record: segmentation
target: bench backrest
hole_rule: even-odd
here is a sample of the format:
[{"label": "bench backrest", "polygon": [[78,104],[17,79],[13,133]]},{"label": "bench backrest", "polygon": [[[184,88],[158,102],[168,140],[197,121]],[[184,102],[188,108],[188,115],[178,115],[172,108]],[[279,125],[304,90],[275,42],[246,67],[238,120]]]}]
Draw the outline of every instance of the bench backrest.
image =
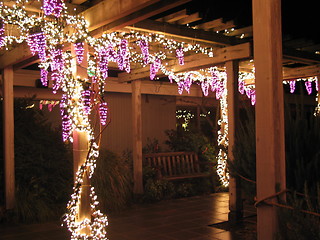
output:
[{"label": "bench backrest", "polygon": [[149,166],[153,167],[161,171],[162,176],[166,176],[170,177],[171,176],[186,175],[191,174],[189,175],[200,173],[200,169],[199,165],[198,156],[195,152],[169,152],[167,153],[158,153],[144,154],[144,163]]}]

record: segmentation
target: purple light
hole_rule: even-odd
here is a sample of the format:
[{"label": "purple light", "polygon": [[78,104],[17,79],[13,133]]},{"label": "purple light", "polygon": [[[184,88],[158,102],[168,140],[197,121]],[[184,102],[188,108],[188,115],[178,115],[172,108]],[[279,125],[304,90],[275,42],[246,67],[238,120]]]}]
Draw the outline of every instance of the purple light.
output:
[{"label": "purple light", "polygon": [[168,77],[170,81],[170,83],[173,83],[173,78],[174,78],[173,74],[170,74]]},{"label": "purple light", "polygon": [[53,15],[58,18],[59,17],[60,17],[63,7],[63,1],[61,0],[44,0],[43,2],[43,6],[44,14],[48,16],[49,15]]},{"label": "purple light", "polygon": [[30,48],[31,53],[34,55],[38,52],[39,58],[41,61],[45,61],[46,55],[46,38],[43,32],[39,32],[39,33],[30,34],[28,37],[27,41]]},{"label": "purple light", "polygon": [[161,60],[158,58],[156,58],[154,62],[150,64],[150,79],[153,80],[154,80],[154,79],[156,75],[156,74],[160,68],[161,66]]},{"label": "purple light", "polygon": [[178,93],[181,95],[183,93],[184,87],[184,81],[180,80],[181,81],[177,82],[178,88]]},{"label": "purple light", "polygon": [[62,54],[62,49],[58,48],[56,49],[51,49],[50,52],[51,57],[52,61],[50,66],[52,71],[62,71],[64,68],[64,60]]},{"label": "purple light", "polygon": [[250,92],[250,97],[252,106],[253,105],[255,105],[256,101],[256,93],[255,89],[251,89]]},{"label": "purple light", "polygon": [[48,71],[46,69],[42,69],[41,67],[40,74],[40,79],[43,86],[48,86]]},{"label": "purple light", "polygon": [[316,78],[315,81],[315,86],[317,93],[319,91],[319,87],[318,78]]},{"label": "purple light", "polygon": [[247,97],[250,98],[251,90],[250,88],[246,88],[245,91]]},{"label": "purple light", "polygon": [[296,81],[291,81],[289,82],[290,88],[290,93],[294,93],[296,85]]},{"label": "purple light", "polygon": [[191,78],[192,74],[188,74],[185,79],[184,82],[184,87],[187,92],[190,93],[190,89],[192,84],[192,80]]},{"label": "purple light", "polygon": [[83,110],[85,115],[89,115],[91,108],[91,91],[89,90],[85,90],[81,92],[83,105]]},{"label": "purple light", "polygon": [[124,70],[129,73],[130,71],[129,51],[128,48],[128,41],[126,39],[122,39],[119,47],[118,52],[117,60],[118,66],[120,70]]},{"label": "purple light", "polygon": [[4,25],[1,19],[0,21],[0,48],[2,48],[5,44],[5,30]]},{"label": "purple light", "polygon": [[216,91],[216,90],[219,86],[219,81],[218,81],[219,79],[217,71],[212,71],[211,74],[211,79],[210,83],[211,89],[212,92]]},{"label": "purple light", "polygon": [[245,94],[244,93],[245,89],[244,91],[245,83],[244,81],[239,79],[238,84],[238,90],[241,94]]},{"label": "purple light", "polygon": [[140,40],[139,43],[139,45],[141,49],[143,57],[143,60],[145,65],[149,63],[149,48],[148,41],[144,40]]},{"label": "purple light", "polygon": [[203,81],[202,83],[201,81],[201,86],[203,94],[206,96],[208,96],[209,90],[210,85],[208,81]]},{"label": "purple light", "polygon": [[108,110],[107,103],[105,102],[101,102],[103,103],[100,103],[99,109],[100,121],[101,125],[104,125],[102,126],[106,125]]},{"label": "purple light", "polygon": [[108,50],[104,48],[99,51],[99,60],[98,67],[102,77],[105,80],[108,76]]},{"label": "purple light", "polygon": [[54,95],[55,94],[56,94],[60,87],[62,82],[63,77],[61,73],[60,75],[60,73],[56,71],[51,74],[51,79],[53,83],[53,87],[52,87]]},{"label": "purple light", "polygon": [[64,60],[62,54],[62,49],[58,48],[56,49],[51,49],[50,51],[51,59],[52,61],[50,66],[52,71],[51,78],[53,82],[53,93],[55,94],[60,87],[64,77],[62,73],[64,68]]},{"label": "purple light", "polygon": [[221,81],[217,81],[216,86],[216,99],[220,99],[222,97],[224,90],[224,85],[223,80],[219,80]]},{"label": "purple light", "polygon": [[182,48],[178,49],[176,49],[176,53],[178,60],[178,61],[180,65],[184,65],[184,52]]},{"label": "purple light", "polygon": [[79,42],[74,44],[75,48],[75,52],[78,65],[79,64],[81,64],[84,58],[84,44],[83,42]]},{"label": "purple light", "polygon": [[309,81],[305,81],[305,86],[308,94],[309,96],[312,92],[312,82],[308,80]]}]

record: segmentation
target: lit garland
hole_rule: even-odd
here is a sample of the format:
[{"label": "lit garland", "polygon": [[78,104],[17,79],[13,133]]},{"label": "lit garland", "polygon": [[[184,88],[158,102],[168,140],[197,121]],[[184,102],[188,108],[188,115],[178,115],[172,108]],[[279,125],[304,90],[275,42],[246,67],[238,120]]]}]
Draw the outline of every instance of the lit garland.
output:
[{"label": "lit garland", "polygon": [[[217,172],[223,185],[228,186],[229,174],[227,167],[228,129],[226,75],[224,71],[218,71],[216,67],[204,70],[181,73],[175,73],[166,67],[163,63],[166,58],[175,54],[180,65],[184,65],[184,57],[187,52],[200,53],[213,58],[213,49],[181,42],[177,42],[160,34],[142,34],[138,32],[103,34],[99,39],[89,36],[88,24],[83,17],[69,15],[63,0],[44,0],[43,10],[46,16],[53,15],[49,20],[44,15],[33,15],[26,12],[24,8],[25,0],[17,0],[15,5],[11,8],[0,2],[0,47],[7,47],[14,43],[27,42],[33,55],[38,54],[40,59],[41,81],[44,86],[48,86],[48,72],[52,71],[51,78],[54,82],[53,89],[54,93],[60,90],[64,93],[60,104],[63,133],[63,140],[73,140],[71,134],[75,130],[89,133],[91,146],[86,160],[77,173],[73,195],[68,205],[68,213],[65,218],[68,228],[72,233],[72,239],[105,239],[105,228],[108,223],[107,218],[96,209],[98,203],[93,187],[90,194],[92,211],[91,220],[87,219],[80,223],[76,221],[84,172],[89,168],[90,178],[94,171],[96,159],[99,153],[99,147],[94,141],[93,131],[89,120],[90,110],[96,107],[99,111],[101,125],[106,125],[108,114],[107,103],[103,102],[104,85],[108,75],[108,62],[116,62],[120,70],[130,72],[132,62],[145,66],[150,65],[150,80],[156,79],[156,74],[160,71],[169,78],[171,84],[174,80],[178,86],[178,91],[181,95],[184,90],[190,93],[190,88],[193,83],[200,84],[204,96],[208,95],[210,90],[216,94],[216,98],[220,100],[221,112],[221,118],[219,124],[221,128],[218,133],[218,141],[219,147]],[[87,44],[95,50],[94,54],[89,57],[87,70],[89,79],[73,79],[71,71],[71,53],[61,51],[65,43],[75,44],[76,58],[79,64],[83,59],[83,44]],[[245,74],[240,73],[239,78],[239,92],[246,95],[251,99],[251,103],[255,105],[255,90],[254,85],[245,85],[245,78],[252,78],[253,73]],[[5,25],[18,25],[19,35],[5,35]],[[152,53],[149,48],[149,43],[157,43],[159,47],[158,51]],[[87,225],[91,230],[90,237],[79,233]],[[99,91],[93,91],[84,87],[84,83],[95,85]],[[311,79],[306,87],[310,88]],[[67,28],[73,31],[63,31]],[[139,46],[139,52],[137,49],[134,45]]]}]

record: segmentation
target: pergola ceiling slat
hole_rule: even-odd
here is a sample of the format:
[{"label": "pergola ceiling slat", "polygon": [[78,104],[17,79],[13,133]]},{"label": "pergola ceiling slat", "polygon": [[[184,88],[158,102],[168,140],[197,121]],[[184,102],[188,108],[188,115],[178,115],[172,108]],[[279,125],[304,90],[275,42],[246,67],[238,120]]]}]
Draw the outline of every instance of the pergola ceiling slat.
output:
[{"label": "pergola ceiling slat", "polygon": [[161,18],[157,19],[157,21],[171,23],[179,20],[188,16],[187,11],[188,10],[184,9],[180,11],[174,13]]},{"label": "pergola ceiling slat", "polygon": [[194,22],[195,22],[202,19],[202,18],[199,13],[200,12],[196,12],[177,21],[177,24],[182,25],[188,24]]}]

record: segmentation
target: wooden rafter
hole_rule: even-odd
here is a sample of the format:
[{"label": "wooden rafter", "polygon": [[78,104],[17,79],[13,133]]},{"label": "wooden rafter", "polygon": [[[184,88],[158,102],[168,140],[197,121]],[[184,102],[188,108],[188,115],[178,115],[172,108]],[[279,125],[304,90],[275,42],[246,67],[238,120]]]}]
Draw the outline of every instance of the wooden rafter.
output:
[{"label": "wooden rafter", "polygon": [[194,13],[183,18],[177,21],[177,24],[182,25],[188,24],[194,22],[195,22],[202,19],[202,18],[199,13],[200,12],[195,12],[197,13]]},{"label": "wooden rafter", "polygon": [[163,12],[191,1],[192,0],[147,0],[140,0],[132,1],[130,6],[127,4],[122,4],[121,6],[121,1],[112,0],[113,4],[117,6],[110,5],[110,1],[106,1],[102,2],[104,4],[98,4],[84,12],[83,15],[90,24],[89,29],[90,31],[97,30],[98,34],[105,31],[115,31],[124,27],[128,25],[134,24],[138,22]]},{"label": "wooden rafter", "polygon": [[218,18],[220,19],[217,19],[207,22],[197,25],[196,28],[199,29],[207,30],[215,28],[220,26],[224,24],[222,18]]},{"label": "wooden rafter", "polygon": [[187,14],[187,10],[185,9],[182,10],[174,13],[173,13],[161,18],[157,19],[157,21],[171,23],[179,20],[188,16]]},{"label": "wooden rafter", "polygon": [[125,28],[139,31],[157,33],[165,35],[171,37],[176,37],[182,39],[189,39],[189,40],[202,42],[212,44],[223,46],[233,45],[242,42],[237,39],[232,37],[228,37],[223,35],[210,32],[210,33],[203,30],[190,28],[189,27],[172,25],[172,24],[158,22],[151,20],[147,19],[137,23],[133,26],[129,26]]}]

